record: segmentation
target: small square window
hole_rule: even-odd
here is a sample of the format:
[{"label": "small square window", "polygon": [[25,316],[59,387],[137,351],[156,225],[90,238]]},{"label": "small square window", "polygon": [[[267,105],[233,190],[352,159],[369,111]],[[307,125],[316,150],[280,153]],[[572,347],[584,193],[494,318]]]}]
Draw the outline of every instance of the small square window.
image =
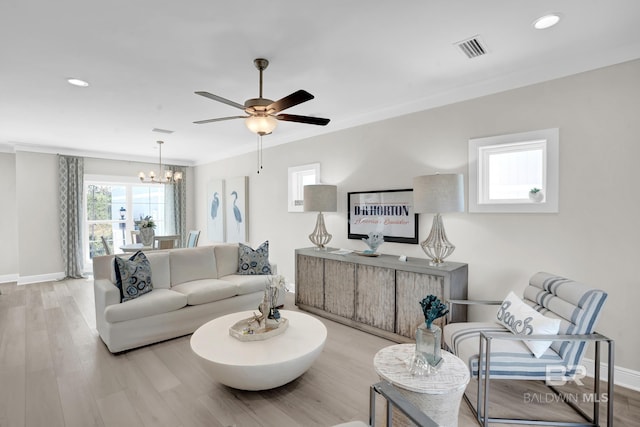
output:
[{"label": "small square window", "polygon": [[469,140],[469,212],[558,212],[558,128],[530,132],[474,139]]}]

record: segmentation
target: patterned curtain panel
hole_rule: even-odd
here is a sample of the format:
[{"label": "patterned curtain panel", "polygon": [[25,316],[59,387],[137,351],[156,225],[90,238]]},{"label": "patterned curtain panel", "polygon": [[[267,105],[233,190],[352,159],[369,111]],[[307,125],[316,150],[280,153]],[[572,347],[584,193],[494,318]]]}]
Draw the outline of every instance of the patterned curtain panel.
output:
[{"label": "patterned curtain panel", "polygon": [[83,267],[82,232],[83,173],[84,167],[83,158],[58,155],[59,196],[60,240],[66,278],[80,278],[84,277],[82,273]]},{"label": "patterned curtain panel", "polygon": [[182,238],[181,246],[186,247],[186,184],[186,167],[176,166],[169,166],[169,168],[175,172],[182,172],[183,178],[180,183],[173,185],[167,185],[165,188],[165,218],[167,218],[167,234],[179,234]]}]

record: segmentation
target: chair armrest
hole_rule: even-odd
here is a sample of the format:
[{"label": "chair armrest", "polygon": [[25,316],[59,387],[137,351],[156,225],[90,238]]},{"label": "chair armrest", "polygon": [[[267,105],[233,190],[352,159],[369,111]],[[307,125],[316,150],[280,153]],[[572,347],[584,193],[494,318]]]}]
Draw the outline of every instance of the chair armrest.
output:
[{"label": "chair armrest", "polygon": [[447,303],[451,304],[472,305],[499,305],[503,303],[503,301],[489,300],[463,300],[451,299],[446,301]]},{"label": "chair armrest", "polygon": [[375,393],[382,395],[387,401],[387,425],[392,427],[392,410],[394,406],[398,409],[417,425],[425,427],[438,427],[437,423],[412,403],[404,398],[391,384],[385,381],[380,382],[372,385],[370,391],[370,425],[375,426]]},{"label": "chair armrest", "polygon": [[500,305],[504,301],[486,300],[466,300],[454,299],[445,300],[447,305],[449,309],[446,319],[447,324],[452,322],[452,315],[453,311],[452,306],[455,305]]},{"label": "chair armrest", "polygon": [[481,331],[480,332],[481,337],[485,339],[497,339],[523,341],[601,341],[612,342],[613,340],[599,333],[585,334],[569,334],[547,335],[540,334],[532,335],[520,335],[509,332]]}]

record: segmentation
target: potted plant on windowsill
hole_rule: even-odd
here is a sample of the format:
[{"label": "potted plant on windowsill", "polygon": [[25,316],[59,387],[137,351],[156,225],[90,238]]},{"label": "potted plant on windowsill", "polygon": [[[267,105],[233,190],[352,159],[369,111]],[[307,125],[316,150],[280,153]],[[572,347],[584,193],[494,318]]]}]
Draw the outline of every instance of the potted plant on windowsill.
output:
[{"label": "potted plant on windowsill", "polygon": [[541,189],[534,187],[529,192],[529,199],[533,201],[535,203],[539,203],[543,201],[544,197],[544,195]]},{"label": "potted plant on windowsill", "polygon": [[155,234],[154,230],[156,226],[155,222],[151,216],[146,216],[144,217],[141,215],[139,220],[135,221],[136,225],[140,231],[140,236],[143,246],[152,246]]}]

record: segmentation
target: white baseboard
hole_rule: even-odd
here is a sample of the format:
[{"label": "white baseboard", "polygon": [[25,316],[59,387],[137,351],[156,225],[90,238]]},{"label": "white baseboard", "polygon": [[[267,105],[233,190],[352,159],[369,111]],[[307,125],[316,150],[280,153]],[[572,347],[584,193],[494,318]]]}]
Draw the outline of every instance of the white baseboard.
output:
[{"label": "white baseboard", "polygon": [[[640,391],[640,372],[621,367],[614,367],[614,384],[623,387],[637,391]],[[590,377],[594,377],[595,367],[595,360],[584,358],[583,363],[587,370],[587,375]],[[601,363],[600,372],[600,378],[604,380],[608,378],[608,363]]]},{"label": "white baseboard", "polygon": [[18,274],[9,274],[7,275],[0,275],[0,283],[18,282]]},{"label": "white baseboard", "polygon": [[66,275],[62,272],[57,273],[52,273],[40,275],[26,276],[22,276],[17,278],[17,285],[23,285],[41,282],[53,281],[62,280]]}]

